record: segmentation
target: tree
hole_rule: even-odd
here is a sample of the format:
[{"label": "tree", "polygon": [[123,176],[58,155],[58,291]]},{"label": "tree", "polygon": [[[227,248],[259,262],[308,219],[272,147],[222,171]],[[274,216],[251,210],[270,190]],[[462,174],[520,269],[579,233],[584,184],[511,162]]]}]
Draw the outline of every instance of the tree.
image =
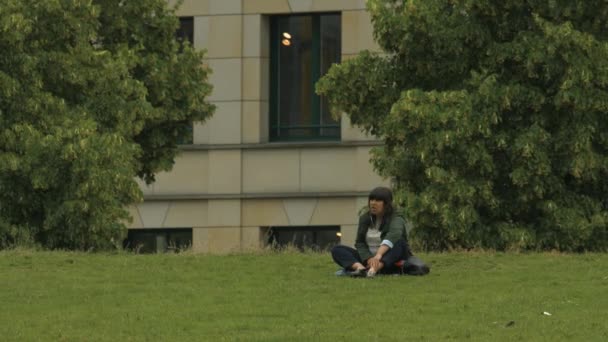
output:
[{"label": "tree", "polygon": [[571,251],[608,249],[608,29],[608,3],[603,1],[469,0],[369,0],[367,6],[372,18],[374,35],[385,54],[361,53],[355,58],[333,67],[317,86],[317,91],[327,97],[335,113],[347,112],[353,123],[381,138],[385,145],[373,152],[372,162],[379,173],[395,180],[395,190],[414,226],[414,236],[428,248],[475,247],[533,249],[555,249]]},{"label": "tree", "polygon": [[204,121],[215,109],[205,100],[212,89],[206,80],[209,71],[202,63],[203,54],[194,50],[189,44],[181,44],[174,38],[179,20],[164,0],[121,1],[117,0],[68,0],[62,1],[0,0],[0,247],[26,238],[50,248],[104,248],[120,242],[125,230],[124,222],[129,219],[126,206],[141,200],[141,192],[135,180],[136,175],[151,183],[155,173],[172,167],[179,139],[188,134],[191,121]]}]

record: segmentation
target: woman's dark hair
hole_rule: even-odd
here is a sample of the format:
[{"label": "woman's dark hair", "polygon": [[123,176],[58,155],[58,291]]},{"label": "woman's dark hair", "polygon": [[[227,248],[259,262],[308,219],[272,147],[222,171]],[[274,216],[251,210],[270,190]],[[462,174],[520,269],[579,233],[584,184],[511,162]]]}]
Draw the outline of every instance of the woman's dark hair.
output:
[{"label": "woman's dark hair", "polygon": [[370,193],[368,197],[368,207],[369,205],[369,201],[373,199],[384,202],[384,217],[390,217],[393,213],[393,197],[392,192],[389,188],[385,187],[375,187]]}]

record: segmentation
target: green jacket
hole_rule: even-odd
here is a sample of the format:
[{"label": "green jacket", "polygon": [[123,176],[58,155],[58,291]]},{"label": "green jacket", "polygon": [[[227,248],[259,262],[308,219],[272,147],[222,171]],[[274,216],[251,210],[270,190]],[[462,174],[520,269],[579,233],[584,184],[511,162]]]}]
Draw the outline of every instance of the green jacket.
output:
[{"label": "green jacket", "polygon": [[[404,239],[407,246],[407,233],[404,218],[400,212],[395,211],[389,219],[385,219],[380,228],[382,244],[385,244],[392,248],[395,243],[400,239]],[[374,219],[368,212],[360,216],[355,244],[355,247],[360,256],[364,261],[373,256],[366,242],[367,231],[373,224],[372,220]]]}]

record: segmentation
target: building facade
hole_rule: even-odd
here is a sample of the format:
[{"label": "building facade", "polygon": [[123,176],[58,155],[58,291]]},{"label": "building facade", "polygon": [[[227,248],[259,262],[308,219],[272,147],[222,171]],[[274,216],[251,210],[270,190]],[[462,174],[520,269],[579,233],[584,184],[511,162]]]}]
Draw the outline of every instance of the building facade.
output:
[{"label": "building facade", "polygon": [[207,50],[205,61],[213,71],[209,81],[215,87],[209,100],[217,106],[214,116],[204,123],[193,123],[193,141],[184,144],[171,172],[158,174],[156,182],[148,186],[141,184],[145,201],[130,208],[133,220],[129,228],[130,243],[145,245],[149,251],[163,251],[190,242],[195,252],[226,253],[258,249],[272,243],[325,247],[338,242],[352,245],[355,236],[358,210],[366,204],[369,189],[388,183],[375,174],[369,162],[371,148],[381,143],[351,126],[346,115],[339,120],[332,119],[324,99],[314,94],[314,83],[333,64],[348,59],[362,50],[380,51],[373,40],[371,22],[363,0],[186,0],[178,11],[182,25],[180,36],[190,39],[195,48]]}]

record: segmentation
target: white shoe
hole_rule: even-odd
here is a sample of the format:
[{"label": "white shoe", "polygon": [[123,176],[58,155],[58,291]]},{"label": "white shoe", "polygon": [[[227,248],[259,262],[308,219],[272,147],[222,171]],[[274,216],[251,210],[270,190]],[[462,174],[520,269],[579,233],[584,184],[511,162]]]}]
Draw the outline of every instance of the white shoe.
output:
[{"label": "white shoe", "polygon": [[366,276],[368,277],[366,278],[371,278],[375,277],[375,276],[377,272],[372,268],[370,268],[367,272]]}]

